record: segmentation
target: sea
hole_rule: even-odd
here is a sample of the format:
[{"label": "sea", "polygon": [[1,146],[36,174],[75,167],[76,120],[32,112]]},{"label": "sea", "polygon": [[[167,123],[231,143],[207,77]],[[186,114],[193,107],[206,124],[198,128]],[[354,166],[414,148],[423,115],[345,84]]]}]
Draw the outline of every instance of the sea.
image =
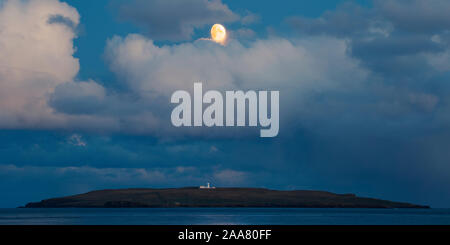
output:
[{"label": "sea", "polygon": [[85,208],[29,209],[15,208],[13,209],[0,209],[0,225],[450,225],[450,209],[350,209],[322,208],[318,209],[312,208],[141,208],[97,209]]}]

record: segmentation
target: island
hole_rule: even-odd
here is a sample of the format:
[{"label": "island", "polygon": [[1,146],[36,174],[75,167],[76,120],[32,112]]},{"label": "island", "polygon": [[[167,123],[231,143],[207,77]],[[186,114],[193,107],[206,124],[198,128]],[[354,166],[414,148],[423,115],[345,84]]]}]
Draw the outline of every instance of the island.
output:
[{"label": "island", "polygon": [[323,191],[301,190],[273,190],[261,188],[217,188],[208,186],[199,187],[172,188],[162,189],[151,189],[147,188],[133,189],[101,190],[93,191],[83,194],[43,200],[39,202],[33,202],[26,204],[25,208],[165,208],[188,207],[236,207],[281,208],[430,208],[426,206],[400,202],[396,202],[371,198],[359,197],[353,194],[339,194]]}]

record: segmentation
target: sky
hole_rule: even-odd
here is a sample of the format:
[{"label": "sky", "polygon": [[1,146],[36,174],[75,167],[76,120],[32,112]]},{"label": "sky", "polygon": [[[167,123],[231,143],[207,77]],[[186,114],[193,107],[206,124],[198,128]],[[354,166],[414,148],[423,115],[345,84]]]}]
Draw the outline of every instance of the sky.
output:
[{"label": "sky", "polygon": [[[0,194],[0,207],[15,207],[48,198],[76,194],[99,189],[144,187],[155,188],[197,186],[210,182],[217,187],[238,186],[291,190],[296,189],[321,190],[450,208],[450,100],[450,2],[446,0],[324,1],[150,0],[101,0],[95,1],[63,0],[0,0]],[[259,128],[178,128],[171,126],[170,115],[174,105],[170,103],[170,95],[178,89],[192,91],[194,82],[202,81],[205,90],[280,90],[280,132],[276,138],[259,138]],[[226,46],[208,41],[210,28],[215,23],[222,23],[230,34]]]}]

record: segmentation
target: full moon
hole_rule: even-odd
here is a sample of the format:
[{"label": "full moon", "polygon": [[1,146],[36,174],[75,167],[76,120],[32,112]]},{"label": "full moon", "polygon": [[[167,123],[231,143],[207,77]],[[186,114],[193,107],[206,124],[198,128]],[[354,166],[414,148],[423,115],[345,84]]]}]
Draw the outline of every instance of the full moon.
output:
[{"label": "full moon", "polygon": [[220,24],[214,24],[211,29],[211,36],[212,40],[218,43],[223,44],[225,43],[227,35],[226,30],[224,26]]}]

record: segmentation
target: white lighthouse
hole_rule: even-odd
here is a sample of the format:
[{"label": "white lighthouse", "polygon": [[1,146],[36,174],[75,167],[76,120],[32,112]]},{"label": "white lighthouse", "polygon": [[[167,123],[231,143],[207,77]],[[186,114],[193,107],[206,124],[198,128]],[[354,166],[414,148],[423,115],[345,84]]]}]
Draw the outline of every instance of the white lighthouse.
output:
[{"label": "white lighthouse", "polygon": [[214,189],[217,187],[213,187],[209,185],[211,184],[208,182],[206,186],[201,186],[198,188],[203,189]]}]

